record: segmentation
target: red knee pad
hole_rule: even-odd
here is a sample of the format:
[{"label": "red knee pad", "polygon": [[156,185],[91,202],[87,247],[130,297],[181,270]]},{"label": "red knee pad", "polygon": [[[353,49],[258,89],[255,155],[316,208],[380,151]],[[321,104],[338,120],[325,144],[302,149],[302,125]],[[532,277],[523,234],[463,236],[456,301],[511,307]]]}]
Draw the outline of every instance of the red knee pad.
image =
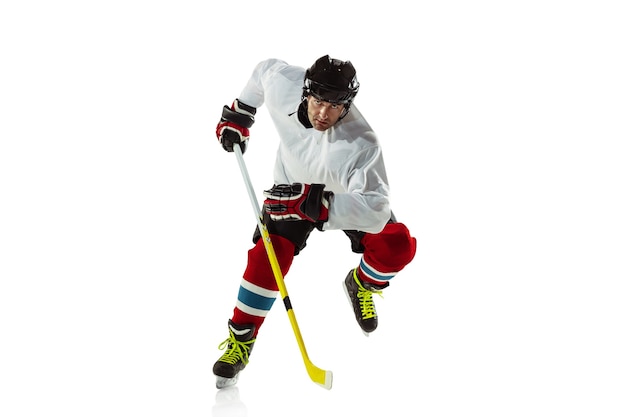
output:
[{"label": "red knee pad", "polygon": [[414,259],[416,252],[416,239],[410,235],[408,228],[402,223],[388,223],[380,233],[376,234],[366,234],[362,241],[364,248],[365,246],[364,258],[367,263],[381,272],[398,272]]}]

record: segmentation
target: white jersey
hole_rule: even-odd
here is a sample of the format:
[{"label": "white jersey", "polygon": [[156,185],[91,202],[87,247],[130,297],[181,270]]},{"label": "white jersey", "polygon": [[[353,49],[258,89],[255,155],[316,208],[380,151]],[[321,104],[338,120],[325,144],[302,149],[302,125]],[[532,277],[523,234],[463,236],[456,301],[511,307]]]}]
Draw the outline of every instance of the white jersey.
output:
[{"label": "white jersey", "polygon": [[350,108],[350,112],[334,126],[324,131],[307,128],[299,121],[297,111],[301,98],[305,72],[304,68],[289,65],[282,60],[270,59],[261,62],[256,66],[250,79],[237,99],[255,108],[265,105],[276,127],[280,140],[274,171],[274,184],[309,183],[326,184],[325,190],[335,193],[330,208],[328,221],[324,225],[323,230],[356,230],[372,233],[379,233],[391,217],[388,182],[381,150],[376,135],[353,103]]}]

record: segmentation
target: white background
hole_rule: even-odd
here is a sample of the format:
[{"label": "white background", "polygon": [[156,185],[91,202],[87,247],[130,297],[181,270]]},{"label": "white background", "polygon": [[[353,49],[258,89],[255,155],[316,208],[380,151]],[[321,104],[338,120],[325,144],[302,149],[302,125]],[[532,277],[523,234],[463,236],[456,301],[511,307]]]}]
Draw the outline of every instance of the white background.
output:
[{"label": "white background", "polygon": [[[625,180],[626,17],[616,1],[424,2],[340,2],[212,1],[3,2],[0,11],[0,410],[2,416],[317,416],[321,415],[500,416],[623,416],[626,412],[625,265]],[[255,221],[235,158],[220,148],[213,133],[223,105],[233,102],[257,61],[274,56],[305,67],[324,54],[354,62],[362,88],[355,102],[379,135],[384,146],[394,211],[419,240],[418,255],[377,302],[381,327],[368,339],[357,329],[339,283],[358,260],[341,232],[315,233],[293,267],[286,281],[309,354],[315,364],[335,373],[333,390],[320,389],[307,378],[282,302],[272,310],[237,389],[217,392],[211,370],[233,308]],[[269,185],[277,140],[267,113],[260,109],[245,158],[258,194]]]}]

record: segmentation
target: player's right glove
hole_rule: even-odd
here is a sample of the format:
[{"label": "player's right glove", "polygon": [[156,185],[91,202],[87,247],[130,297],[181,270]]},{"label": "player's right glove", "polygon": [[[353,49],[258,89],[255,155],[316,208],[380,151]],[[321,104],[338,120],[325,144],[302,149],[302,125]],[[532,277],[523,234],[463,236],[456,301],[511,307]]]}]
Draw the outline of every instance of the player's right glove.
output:
[{"label": "player's right glove", "polygon": [[263,191],[266,198],[264,202],[264,209],[274,221],[287,220],[306,220],[315,223],[322,223],[328,221],[329,209],[334,194],[329,191],[324,191],[326,185],[322,184],[310,184],[295,183],[291,184],[283,184],[275,185],[269,190]]},{"label": "player's right glove", "polygon": [[216,128],[216,135],[222,146],[227,152],[233,152],[233,147],[235,143],[239,143],[243,154],[246,149],[247,141],[249,138],[249,128],[253,125],[256,108],[247,105],[236,99],[230,108],[226,105],[223,107],[222,116]]}]

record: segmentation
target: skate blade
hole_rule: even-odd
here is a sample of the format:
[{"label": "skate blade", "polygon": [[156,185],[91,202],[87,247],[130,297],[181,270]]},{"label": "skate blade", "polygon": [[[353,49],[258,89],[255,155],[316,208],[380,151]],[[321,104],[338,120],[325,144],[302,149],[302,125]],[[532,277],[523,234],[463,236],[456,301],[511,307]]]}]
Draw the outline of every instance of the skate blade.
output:
[{"label": "skate blade", "polygon": [[238,377],[239,375],[234,376],[236,377],[231,378],[227,378],[219,376],[216,376],[216,389],[220,389],[228,387],[233,386],[238,382]]}]

